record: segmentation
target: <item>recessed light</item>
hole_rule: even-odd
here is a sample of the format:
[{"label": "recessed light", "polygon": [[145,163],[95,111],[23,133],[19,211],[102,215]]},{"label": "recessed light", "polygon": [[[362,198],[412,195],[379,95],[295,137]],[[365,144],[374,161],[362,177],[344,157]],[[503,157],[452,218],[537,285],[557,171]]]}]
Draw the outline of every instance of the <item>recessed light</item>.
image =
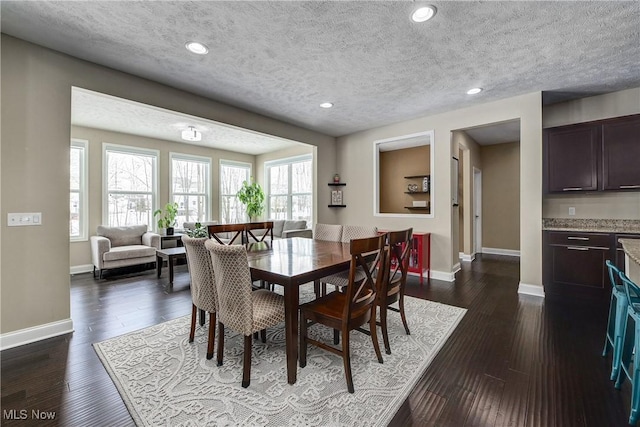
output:
[{"label": "recessed light", "polygon": [[435,6],[429,5],[427,6],[420,7],[413,12],[411,19],[415,22],[424,22],[434,17],[437,10]]},{"label": "recessed light", "polygon": [[323,108],[327,109],[333,107],[333,103],[329,102],[325,102],[320,104],[320,107]]},{"label": "recessed light", "polygon": [[195,54],[204,55],[208,53],[208,47],[201,43],[192,41],[186,43],[185,46],[188,50]]},{"label": "recessed light", "polygon": [[472,95],[480,93],[483,89],[481,88],[473,88],[469,90],[468,89],[467,94]]}]

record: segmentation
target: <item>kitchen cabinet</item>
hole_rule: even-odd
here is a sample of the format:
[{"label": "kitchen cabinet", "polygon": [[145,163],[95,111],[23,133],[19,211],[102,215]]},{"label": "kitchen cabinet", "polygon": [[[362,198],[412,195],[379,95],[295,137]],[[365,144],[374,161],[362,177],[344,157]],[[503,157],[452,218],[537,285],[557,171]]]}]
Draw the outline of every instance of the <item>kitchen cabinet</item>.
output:
[{"label": "kitchen cabinet", "polygon": [[609,297],[610,287],[607,269],[605,263],[606,259],[613,259],[613,234],[606,233],[566,232],[547,231],[543,233],[543,279],[546,296],[552,299],[572,300],[579,299],[604,299]]},{"label": "kitchen cabinet", "polygon": [[544,129],[544,187],[548,193],[563,193],[593,191],[640,191],[640,168],[637,163],[640,156],[640,114],[618,118],[553,128]]}]

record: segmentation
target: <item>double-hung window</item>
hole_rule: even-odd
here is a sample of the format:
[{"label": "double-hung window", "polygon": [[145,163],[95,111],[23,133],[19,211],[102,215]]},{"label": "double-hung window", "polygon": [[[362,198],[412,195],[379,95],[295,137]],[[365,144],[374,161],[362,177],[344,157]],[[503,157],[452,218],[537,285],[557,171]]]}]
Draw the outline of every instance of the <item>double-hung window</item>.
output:
[{"label": "double-hung window", "polygon": [[237,197],[237,192],[241,189],[243,181],[249,182],[251,178],[251,164],[247,163],[222,160],[220,162],[220,221],[222,224],[235,223],[242,223],[248,221],[245,205],[241,203]]},{"label": "double-hung window", "polygon": [[149,229],[153,229],[154,222],[152,214],[157,203],[157,167],[159,154],[158,150],[153,150],[109,144],[103,144],[103,223],[110,226],[147,225]]},{"label": "double-hung window", "polygon": [[301,156],[293,158],[279,160],[265,163],[268,193],[268,217],[274,219],[305,220],[312,224],[312,160],[311,156]]},{"label": "double-hung window", "polygon": [[174,153],[170,153],[171,193],[171,200],[178,204],[178,213],[176,218],[177,222],[180,226],[185,222],[203,222],[211,219],[209,214],[210,210],[210,174],[211,162],[210,158]]},{"label": "double-hung window", "polygon": [[88,220],[87,181],[88,174],[87,170],[88,158],[88,142],[84,140],[73,139],[71,142],[70,157],[70,239],[72,241],[79,241],[87,239]]}]

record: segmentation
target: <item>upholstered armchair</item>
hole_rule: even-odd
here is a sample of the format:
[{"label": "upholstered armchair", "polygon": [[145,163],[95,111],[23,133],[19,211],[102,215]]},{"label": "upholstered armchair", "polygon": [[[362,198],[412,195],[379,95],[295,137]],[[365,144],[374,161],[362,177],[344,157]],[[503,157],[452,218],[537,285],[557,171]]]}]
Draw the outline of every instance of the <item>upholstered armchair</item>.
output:
[{"label": "upholstered armchair", "polygon": [[160,249],[160,235],[147,231],[147,225],[116,227],[105,226],[101,225],[97,227],[96,235],[90,237],[94,278],[98,269],[100,278],[102,279],[104,270],[148,263],[156,263],[156,249]]}]

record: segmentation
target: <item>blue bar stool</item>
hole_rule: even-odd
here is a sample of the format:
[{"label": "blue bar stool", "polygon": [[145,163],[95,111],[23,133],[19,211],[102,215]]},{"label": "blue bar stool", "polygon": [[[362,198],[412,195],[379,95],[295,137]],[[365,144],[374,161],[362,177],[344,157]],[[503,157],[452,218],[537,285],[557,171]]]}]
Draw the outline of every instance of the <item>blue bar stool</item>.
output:
[{"label": "blue bar stool", "polygon": [[629,303],[623,336],[623,347],[622,351],[620,369],[615,386],[619,390],[626,377],[631,381],[632,388],[631,407],[629,421],[629,425],[636,425],[639,416],[640,402],[640,288],[633,282],[621,271],[619,276],[623,283]]},{"label": "blue bar stool", "polygon": [[612,288],[609,315],[604,347],[602,355],[603,357],[607,355],[609,344],[613,350],[611,380],[617,380],[620,368],[620,364],[622,348],[624,326],[627,316],[628,299],[624,287],[618,283],[620,270],[607,259],[606,263]]}]

